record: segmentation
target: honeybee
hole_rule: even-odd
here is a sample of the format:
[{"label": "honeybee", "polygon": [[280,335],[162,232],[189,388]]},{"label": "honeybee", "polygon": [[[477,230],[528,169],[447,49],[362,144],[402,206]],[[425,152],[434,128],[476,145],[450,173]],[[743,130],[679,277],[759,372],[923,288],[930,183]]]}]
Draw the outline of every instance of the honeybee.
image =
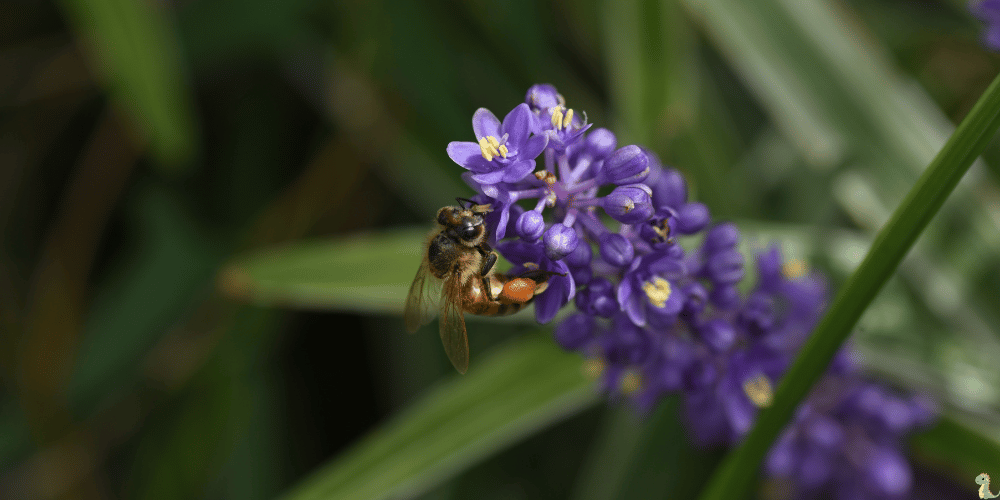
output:
[{"label": "honeybee", "polygon": [[434,318],[434,305],[439,304],[440,327],[439,332],[447,355],[456,369],[463,374],[467,371],[469,360],[467,333],[463,312],[487,316],[501,316],[515,313],[531,302],[535,296],[547,290],[549,276],[559,274],[536,269],[515,277],[494,271],[497,255],[486,241],[487,234],[483,216],[492,211],[490,204],[481,205],[462,198],[456,198],[459,206],[447,206],[440,209],[436,216],[437,229],[429,236],[422,262],[408,293],[404,316],[406,327],[411,334]]}]

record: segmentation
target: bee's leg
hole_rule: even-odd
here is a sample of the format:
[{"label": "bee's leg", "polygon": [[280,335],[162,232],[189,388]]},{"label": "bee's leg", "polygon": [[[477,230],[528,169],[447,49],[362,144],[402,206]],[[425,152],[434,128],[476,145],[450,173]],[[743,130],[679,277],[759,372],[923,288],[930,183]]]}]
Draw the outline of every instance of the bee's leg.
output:
[{"label": "bee's leg", "polygon": [[533,280],[539,283],[543,283],[548,281],[551,276],[565,276],[565,273],[559,273],[537,269],[535,270],[530,270],[520,274],[516,277],[525,278]]},{"label": "bee's leg", "polygon": [[482,277],[486,277],[492,270],[497,260],[497,254],[493,252],[489,252],[483,261],[483,264],[480,271]]},{"label": "bee's leg", "polygon": [[502,293],[503,289],[496,291],[494,289],[491,280],[489,276],[482,276],[483,284],[483,289],[486,291],[487,295],[491,301],[497,300]]}]

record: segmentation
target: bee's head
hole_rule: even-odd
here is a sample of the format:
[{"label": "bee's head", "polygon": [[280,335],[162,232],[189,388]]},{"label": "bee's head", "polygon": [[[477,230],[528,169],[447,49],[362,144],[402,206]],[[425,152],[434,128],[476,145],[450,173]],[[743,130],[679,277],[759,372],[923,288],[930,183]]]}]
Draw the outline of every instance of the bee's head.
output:
[{"label": "bee's head", "polygon": [[458,206],[449,206],[441,208],[437,215],[437,222],[444,227],[446,231],[460,242],[468,246],[478,246],[485,237],[486,228],[484,224],[483,215],[492,210],[489,205],[474,205],[469,208]]}]

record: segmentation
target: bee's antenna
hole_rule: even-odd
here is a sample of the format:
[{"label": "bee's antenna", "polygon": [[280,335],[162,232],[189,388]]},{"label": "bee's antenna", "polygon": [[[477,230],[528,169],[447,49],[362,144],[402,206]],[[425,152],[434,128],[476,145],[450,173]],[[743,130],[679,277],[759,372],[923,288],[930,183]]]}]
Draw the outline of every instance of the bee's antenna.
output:
[{"label": "bee's antenna", "polygon": [[470,207],[471,206],[476,204],[475,202],[467,198],[460,197],[456,197],[456,202],[463,208],[467,208],[465,203],[468,203]]}]

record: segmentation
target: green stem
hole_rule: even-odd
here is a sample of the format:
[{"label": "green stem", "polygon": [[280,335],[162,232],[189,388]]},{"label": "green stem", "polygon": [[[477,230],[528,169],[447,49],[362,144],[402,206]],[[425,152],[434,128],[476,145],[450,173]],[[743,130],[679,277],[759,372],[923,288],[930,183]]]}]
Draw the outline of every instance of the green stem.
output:
[{"label": "green stem", "polygon": [[702,500],[732,500],[745,497],[752,486],[763,458],[778,435],[787,424],[796,408],[825,371],[834,355],[849,335],[859,318],[897,267],[923,229],[937,212],[975,159],[982,151],[1000,126],[1000,75],[992,83],[934,159],[880,232],[865,259],[840,290],[829,309],[814,331],[777,389],[773,405],[761,412],[755,425],[738,448],[729,454],[701,495]]}]

